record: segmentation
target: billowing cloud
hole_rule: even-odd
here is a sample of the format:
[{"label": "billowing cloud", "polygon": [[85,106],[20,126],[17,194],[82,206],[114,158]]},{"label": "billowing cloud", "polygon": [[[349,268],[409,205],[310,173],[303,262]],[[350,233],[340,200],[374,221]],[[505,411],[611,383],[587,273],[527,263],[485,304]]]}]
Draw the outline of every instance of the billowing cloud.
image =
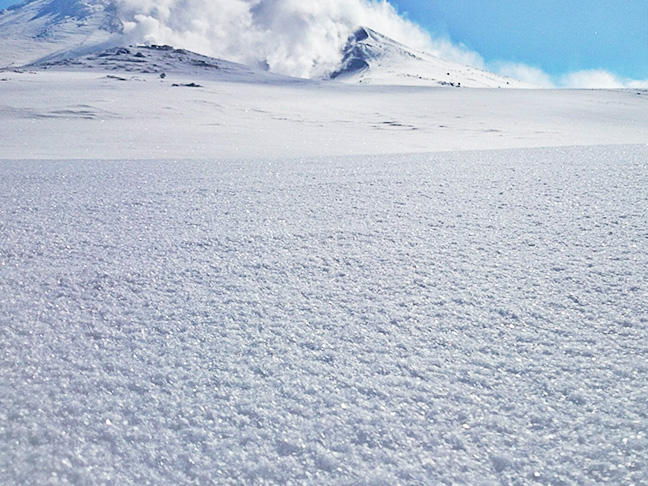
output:
[{"label": "billowing cloud", "polygon": [[217,0],[117,0],[120,15],[125,27],[125,33],[131,43],[169,44],[204,54],[250,65],[262,65],[273,72],[301,77],[316,77],[336,69],[341,59],[341,52],[354,29],[361,26],[368,27],[411,47],[425,51],[444,59],[485,69],[483,59],[476,53],[445,39],[434,39],[419,26],[400,15],[387,0]]},{"label": "billowing cloud", "polygon": [[490,67],[493,71],[542,88],[594,89],[648,89],[648,80],[640,80],[624,79],[603,69],[575,71],[561,76],[551,76],[539,68],[517,63],[495,62]]},{"label": "billowing cloud", "polygon": [[573,72],[561,77],[559,83],[561,87],[570,88],[595,89],[621,89],[625,88],[640,89],[648,89],[648,80],[633,80],[621,78],[607,71],[598,69],[600,70],[588,70]]},{"label": "billowing cloud", "polygon": [[439,58],[450,61],[484,70],[489,69],[481,55],[474,51],[470,50],[463,45],[454,43],[448,39],[431,39],[426,46],[422,47],[421,49]]},{"label": "billowing cloud", "polygon": [[625,88],[624,83],[619,80],[615,75],[603,70],[588,70],[570,73],[562,77],[560,81],[561,86],[568,88],[572,88],[595,89],[599,88],[606,89],[616,89]]},{"label": "billowing cloud", "polygon": [[511,63],[501,62],[499,63],[494,63],[493,68],[495,72],[524,82],[536,86],[544,88],[549,88],[556,87],[550,76],[541,69],[523,64],[517,63]]},{"label": "billowing cloud", "polygon": [[435,44],[427,33],[415,24],[400,16],[387,1],[355,0],[217,0],[117,0],[126,34],[132,42],[143,42],[174,45],[208,55],[249,64],[264,64],[273,72],[303,77],[311,77],[335,68],[340,59],[340,53],[353,30],[360,26],[369,27],[415,48],[431,51],[435,50]]}]

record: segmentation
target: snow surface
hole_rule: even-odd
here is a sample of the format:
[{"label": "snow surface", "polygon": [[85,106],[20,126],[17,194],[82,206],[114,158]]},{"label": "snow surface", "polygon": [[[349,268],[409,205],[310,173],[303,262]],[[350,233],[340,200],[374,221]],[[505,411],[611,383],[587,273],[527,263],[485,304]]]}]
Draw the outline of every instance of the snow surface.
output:
[{"label": "snow surface", "polygon": [[0,178],[0,484],[471,484],[607,484],[640,485],[648,483],[648,340],[648,146],[631,145],[482,151],[433,154],[240,160],[70,161],[1,161]]},{"label": "snow surface", "polygon": [[341,155],[604,144],[644,144],[648,139],[648,91],[469,89],[398,86],[360,86],[328,81],[316,82],[272,75],[243,66],[180,51],[146,48],[132,48],[89,55],[73,61],[46,64],[23,70],[0,70],[0,122],[2,126],[0,159],[51,159],[230,158]]}]

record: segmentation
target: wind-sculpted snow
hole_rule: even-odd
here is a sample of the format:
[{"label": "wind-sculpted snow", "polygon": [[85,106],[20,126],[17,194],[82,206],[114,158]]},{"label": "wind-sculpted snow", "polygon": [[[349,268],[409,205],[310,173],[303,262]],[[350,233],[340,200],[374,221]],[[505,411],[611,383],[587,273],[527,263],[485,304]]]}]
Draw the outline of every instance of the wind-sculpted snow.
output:
[{"label": "wind-sculpted snow", "polygon": [[564,484],[643,484],[647,483],[648,317],[648,147],[625,146],[285,160],[130,162],[0,162],[0,484]]}]

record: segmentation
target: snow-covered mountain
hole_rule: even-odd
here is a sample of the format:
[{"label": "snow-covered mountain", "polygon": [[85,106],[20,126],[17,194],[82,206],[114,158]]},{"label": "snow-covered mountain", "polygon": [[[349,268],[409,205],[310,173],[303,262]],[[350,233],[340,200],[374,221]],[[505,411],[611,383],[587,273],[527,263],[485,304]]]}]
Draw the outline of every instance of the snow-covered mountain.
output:
[{"label": "snow-covered mountain", "polygon": [[116,5],[109,0],[29,0],[0,12],[0,67],[20,66],[43,60],[50,60],[73,57],[120,45],[123,41],[121,34],[123,24],[118,20]]},{"label": "snow-covered mountain", "polygon": [[471,67],[440,59],[427,53],[415,50],[368,28],[360,27],[350,37],[343,53],[343,59],[338,69],[330,74],[330,78],[346,82],[369,84],[396,85],[437,85],[463,87],[496,87],[527,88],[531,87],[525,83]]},{"label": "snow-covered mountain", "polygon": [[[0,67],[16,67],[43,62],[74,58],[116,47],[127,47],[132,41],[123,36],[123,28],[117,5],[113,0],[27,0],[21,4],[0,12]],[[362,27],[356,30],[341,53],[339,67],[325,78],[352,83],[395,85],[403,85],[481,87],[529,87],[523,83],[474,68],[442,60],[429,54],[412,49],[368,28]]]}]

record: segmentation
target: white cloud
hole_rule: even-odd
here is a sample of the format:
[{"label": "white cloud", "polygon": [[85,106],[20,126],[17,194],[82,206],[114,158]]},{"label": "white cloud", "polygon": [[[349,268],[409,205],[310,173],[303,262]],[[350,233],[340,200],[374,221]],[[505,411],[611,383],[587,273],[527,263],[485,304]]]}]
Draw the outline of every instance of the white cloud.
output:
[{"label": "white cloud", "polygon": [[474,51],[470,50],[463,45],[454,43],[446,39],[430,39],[428,46],[423,46],[422,49],[439,58],[485,70],[487,67],[485,62],[481,55]]},{"label": "white cloud", "polygon": [[549,88],[556,87],[550,76],[542,70],[538,68],[519,63],[497,62],[499,63],[494,63],[493,69],[498,73],[538,87]]},{"label": "white cloud", "polygon": [[635,89],[648,89],[648,80],[633,80],[626,83],[626,87],[628,88]]},{"label": "white cloud", "polygon": [[600,69],[595,70],[586,70],[569,73],[559,78],[559,83],[560,87],[568,88],[591,89],[648,89],[648,80],[634,80],[620,77],[607,71]]},{"label": "white cloud", "polygon": [[340,53],[352,31],[359,26],[369,27],[418,49],[435,50],[435,44],[427,33],[418,26],[400,16],[387,1],[351,0],[194,0],[118,0],[120,14],[130,41],[173,45],[209,55],[249,64],[265,63],[274,72],[303,77],[309,77],[336,67],[340,59]]},{"label": "white cloud", "polygon": [[634,80],[621,78],[603,69],[575,71],[561,76],[552,77],[541,69],[523,64],[515,63],[497,62],[490,66],[492,70],[500,74],[508,76],[530,84],[545,88],[591,89],[648,89],[648,80]]},{"label": "white cloud", "polygon": [[625,87],[624,83],[614,75],[604,70],[587,70],[570,73],[561,77],[560,82],[560,86],[567,88],[598,89],[619,89]]},{"label": "white cloud", "polygon": [[343,48],[354,29],[361,26],[368,27],[411,47],[428,52],[441,58],[484,69],[486,65],[480,55],[446,39],[434,39],[419,26],[400,15],[387,0],[220,0],[216,2],[208,0],[117,0],[120,16],[125,26],[125,31],[130,43],[169,44],[212,56],[252,65],[264,65],[274,72],[301,77],[313,77],[337,68]]}]

